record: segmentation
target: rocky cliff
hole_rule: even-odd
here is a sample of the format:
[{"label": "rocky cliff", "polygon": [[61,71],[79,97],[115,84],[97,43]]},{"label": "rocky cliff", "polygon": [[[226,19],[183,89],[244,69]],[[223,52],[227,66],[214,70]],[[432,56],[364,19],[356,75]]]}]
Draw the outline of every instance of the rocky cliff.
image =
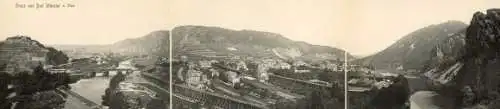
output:
[{"label": "rocky cliff", "polygon": [[430,53],[430,58],[426,58],[428,59],[426,63],[421,70],[426,71],[430,70],[430,68],[434,68],[436,66],[441,66],[445,65],[442,63],[447,63],[449,64],[461,57],[466,52],[464,48],[466,45],[466,38],[465,40],[466,33],[466,29],[464,29],[443,40],[439,43],[435,45],[435,46]]},{"label": "rocky cliff", "polygon": [[457,57],[441,62],[438,67],[436,67],[426,72],[426,76],[435,81],[434,82],[435,90],[445,96],[456,98],[455,105],[461,107],[486,107],[490,109],[500,108],[499,104],[500,102],[499,85],[498,79],[500,79],[499,73],[500,57],[499,53],[500,51],[500,9],[488,9],[485,14],[480,12],[475,12],[468,28],[466,29],[465,44],[461,49]]}]

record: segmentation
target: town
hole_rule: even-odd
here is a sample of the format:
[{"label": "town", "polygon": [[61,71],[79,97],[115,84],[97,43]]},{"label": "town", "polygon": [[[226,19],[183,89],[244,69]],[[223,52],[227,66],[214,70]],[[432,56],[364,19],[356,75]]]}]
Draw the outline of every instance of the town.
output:
[{"label": "town", "polygon": [[[308,109],[343,108],[344,63],[341,59],[310,62],[299,60],[289,60],[276,57],[259,58],[240,56],[201,56],[177,54],[172,58],[148,54],[131,55],[127,54],[99,52],[89,52],[83,48],[77,48],[58,50],[43,45],[27,36],[16,36],[7,39],[1,45],[3,67],[2,68],[3,73],[14,76],[5,76],[6,89],[12,88],[22,90],[29,87],[39,87],[53,83],[49,81],[41,82],[37,85],[27,86],[23,83],[15,82],[17,75],[22,75],[26,72],[38,73],[50,75],[58,75],[52,81],[58,85],[42,89],[36,89],[29,92],[19,92],[15,91],[5,93],[15,93],[13,98],[5,97],[14,101],[1,103],[10,107],[17,97],[40,95],[64,96],[44,98],[24,98],[31,99],[38,102],[25,102],[34,103],[38,106],[48,106],[69,109],[101,109],[105,108],[114,109],[140,108],[155,109],[172,107],[176,109],[200,109],[204,108],[217,109]],[[37,103],[45,100],[55,102],[48,105]],[[39,79],[52,77],[48,76]]]}]

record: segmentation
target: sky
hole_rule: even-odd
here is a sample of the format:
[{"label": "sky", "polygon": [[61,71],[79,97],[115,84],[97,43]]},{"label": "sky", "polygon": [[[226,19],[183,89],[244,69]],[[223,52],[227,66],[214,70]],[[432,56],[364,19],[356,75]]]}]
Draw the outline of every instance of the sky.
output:
[{"label": "sky", "polygon": [[241,0],[237,1],[231,0],[175,0],[171,5],[171,14],[176,24],[181,25],[189,24],[200,25],[210,25],[236,29],[250,29],[273,32],[279,33],[293,40],[305,41],[313,44],[326,45],[343,49],[354,55],[361,56],[365,56],[373,54],[384,49],[405,35],[416,30],[430,25],[442,23],[451,20],[457,20],[468,24],[474,12],[479,11],[484,11],[489,8],[500,7],[500,2],[492,0],[381,0]]},{"label": "sky", "polygon": [[402,37],[411,32],[429,25],[442,23],[451,20],[457,20],[469,24],[473,13],[479,11],[484,11],[489,8],[500,8],[500,1],[496,0],[349,0],[347,1],[349,13],[345,16],[349,16],[347,33],[349,37],[334,38],[339,41],[338,47],[344,48],[352,54],[365,56],[368,55],[373,54],[384,49]]},{"label": "sky", "polygon": [[152,31],[169,29],[179,25],[196,25],[217,26],[232,29],[248,29],[278,33],[293,40],[304,41],[312,44],[332,46],[346,50],[352,54],[360,56],[366,56],[382,50],[406,34],[429,25],[442,23],[452,19],[468,23],[475,11],[484,11],[489,8],[500,7],[500,1],[490,0],[139,0],[36,0],[53,2],[61,1],[75,4],[76,8],[46,9],[25,9],[13,8],[16,2],[31,2],[35,0],[1,0],[0,5],[0,12],[2,16],[0,22],[0,38],[21,34],[29,35],[43,43],[54,44],[108,44],[128,38],[140,37]]},{"label": "sky", "polygon": [[[141,37],[153,31],[167,29],[168,22],[167,11],[167,0],[0,0],[0,40],[3,40],[7,37],[18,35],[27,35],[45,44],[110,44],[128,38]],[[49,3],[53,4],[60,3],[70,3],[76,6],[73,8],[41,8],[37,9],[31,8],[15,8],[16,3],[20,4],[45,3]]]},{"label": "sky", "polygon": [[290,39],[298,41],[304,41],[312,44],[333,46],[337,44],[336,38],[345,36],[344,32],[346,28],[342,28],[343,24],[343,12],[342,8],[344,8],[343,1],[337,0],[172,0],[170,8],[170,14],[176,25],[197,25],[216,26],[238,30],[245,29],[278,33]]}]

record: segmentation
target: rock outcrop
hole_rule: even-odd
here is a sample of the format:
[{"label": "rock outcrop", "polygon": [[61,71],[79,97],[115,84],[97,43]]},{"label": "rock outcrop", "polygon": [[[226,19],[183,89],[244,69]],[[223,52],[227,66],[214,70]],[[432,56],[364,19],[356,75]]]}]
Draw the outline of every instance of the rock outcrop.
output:
[{"label": "rock outcrop", "polygon": [[464,29],[443,40],[434,47],[430,53],[430,57],[426,62],[426,64],[420,70],[423,72],[430,70],[436,66],[443,66],[443,63],[448,63],[445,65],[453,64],[452,62],[457,59],[461,57],[465,53],[464,48],[466,44],[465,38],[466,34],[466,29]]}]

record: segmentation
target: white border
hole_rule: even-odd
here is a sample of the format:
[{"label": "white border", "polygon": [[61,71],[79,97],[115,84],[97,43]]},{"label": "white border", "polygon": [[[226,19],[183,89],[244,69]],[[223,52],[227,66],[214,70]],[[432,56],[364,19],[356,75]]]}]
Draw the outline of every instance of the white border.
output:
[{"label": "white border", "polygon": [[173,29],[177,26],[174,26],[174,28],[173,26],[171,30],[170,28],[169,35],[169,109],[173,109],[173,85],[172,64],[172,56],[173,58],[172,54],[174,53],[172,53],[173,49],[172,51],[173,46],[172,41],[173,37],[172,39],[173,33],[172,35]]},{"label": "white border", "polygon": [[348,71],[347,67],[348,63],[347,64],[348,59],[347,61],[347,56],[348,54],[346,50],[344,50],[344,105],[345,109],[348,109],[348,83],[347,85],[348,81],[347,82],[348,78],[348,75],[347,77],[348,72],[347,69]]}]

